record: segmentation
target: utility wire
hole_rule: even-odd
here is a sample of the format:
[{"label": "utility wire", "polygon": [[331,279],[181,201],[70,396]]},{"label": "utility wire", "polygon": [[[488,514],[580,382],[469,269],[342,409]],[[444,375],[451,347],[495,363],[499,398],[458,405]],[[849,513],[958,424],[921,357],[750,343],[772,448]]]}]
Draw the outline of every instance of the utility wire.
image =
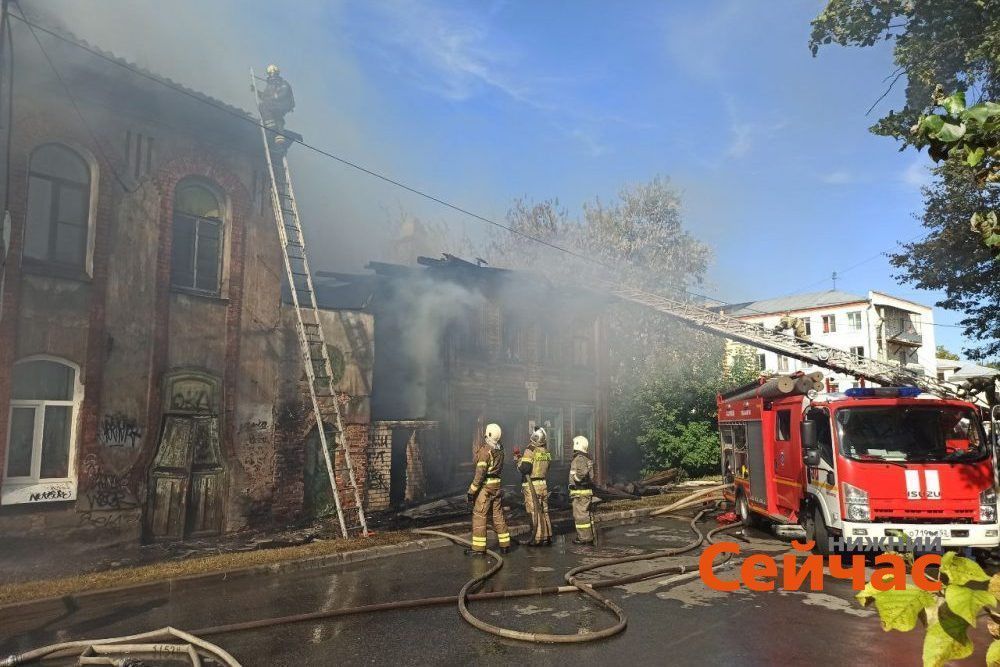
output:
[{"label": "utility wire", "polygon": [[102,141],[88,122],[79,106],[73,93],[41,42],[35,30],[35,26],[24,17],[24,11],[17,0],[13,0],[21,13],[21,17],[12,14],[11,16],[25,23],[48,64],[69,100],[71,105],[90,137],[95,149],[107,165],[118,184],[127,193],[135,192],[125,182],[104,150]]}]

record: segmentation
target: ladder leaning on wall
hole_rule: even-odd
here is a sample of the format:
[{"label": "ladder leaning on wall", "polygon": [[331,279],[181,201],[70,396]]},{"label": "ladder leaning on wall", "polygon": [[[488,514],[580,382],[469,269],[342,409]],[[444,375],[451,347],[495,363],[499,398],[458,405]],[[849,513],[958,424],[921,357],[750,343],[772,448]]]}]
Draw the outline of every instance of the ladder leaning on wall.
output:
[{"label": "ladder leaning on wall", "polygon": [[[250,68],[251,84],[258,116],[271,185],[271,195],[274,217],[282,250],[286,277],[295,311],[297,336],[303,358],[316,429],[325,464],[342,534],[348,538],[352,529],[359,529],[364,536],[368,535],[367,524],[351,457],[345,438],[345,430],[338,397],[335,390],[332,366],[324,335],[313,282],[308,263],[304,239],[287,160],[283,150],[279,151],[280,159],[276,161],[272,154],[273,142],[278,133],[265,127],[261,112],[255,74]],[[358,524],[348,523],[345,519],[327,436],[320,410],[319,396],[329,397],[335,416],[335,442],[343,456],[358,515]]]}]

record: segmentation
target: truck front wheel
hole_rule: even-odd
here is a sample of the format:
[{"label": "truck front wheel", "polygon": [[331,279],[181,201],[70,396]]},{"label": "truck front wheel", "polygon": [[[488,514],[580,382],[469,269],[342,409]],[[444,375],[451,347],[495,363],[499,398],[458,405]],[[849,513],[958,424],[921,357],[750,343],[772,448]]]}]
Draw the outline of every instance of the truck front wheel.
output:
[{"label": "truck front wheel", "polygon": [[829,532],[825,523],[822,510],[819,506],[814,504],[805,514],[805,521],[803,527],[806,533],[807,539],[814,542],[813,552],[817,554],[826,556],[830,554],[830,549]]}]

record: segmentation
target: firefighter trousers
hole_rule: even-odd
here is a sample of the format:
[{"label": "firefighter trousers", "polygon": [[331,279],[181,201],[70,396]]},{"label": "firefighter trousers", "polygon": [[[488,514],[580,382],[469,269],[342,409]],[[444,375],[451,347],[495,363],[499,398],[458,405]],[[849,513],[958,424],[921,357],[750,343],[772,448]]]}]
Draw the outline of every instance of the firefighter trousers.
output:
[{"label": "firefighter trousers", "polygon": [[592,542],[594,539],[594,533],[592,520],[592,516],[590,510],[593,492],[589,489],[584,490],[571,490],[572,509],[574,522],[577,534],[577,540],[585,542]]},{"label": "firefighter trousers", "polygon": [[477,494],[474,502],[472,522],[472,547],[474,551],[485,552],[487,543],[487,529],[488,521],[492,517],[493,527],[498,536],[499,547],[510,547],[510,533],[502,510],[500,481],[494,482],[488,481]]},{"label": "firefighter trousers", "polygon": [[549,514],[547,484],[544,479],[530,481],[533,486],[534,495],[528,481],[521,484],[524,496],[525,508],[530,517],[534,528],[533,541],[537,543],[547,540],[551,540],[552,534],[552,528]]}]

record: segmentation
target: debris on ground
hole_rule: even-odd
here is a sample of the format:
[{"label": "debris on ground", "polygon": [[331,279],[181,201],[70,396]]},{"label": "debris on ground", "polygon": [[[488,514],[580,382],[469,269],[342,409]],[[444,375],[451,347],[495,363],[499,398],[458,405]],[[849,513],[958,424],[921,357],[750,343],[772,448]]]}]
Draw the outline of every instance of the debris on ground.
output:
[{"label": "debris on ground", "polygon": [[714,518],[716,522],[722,525],[726,525],[731,524],[737,522],[739,518],[734,511],[730,511],[718,515]]}]

